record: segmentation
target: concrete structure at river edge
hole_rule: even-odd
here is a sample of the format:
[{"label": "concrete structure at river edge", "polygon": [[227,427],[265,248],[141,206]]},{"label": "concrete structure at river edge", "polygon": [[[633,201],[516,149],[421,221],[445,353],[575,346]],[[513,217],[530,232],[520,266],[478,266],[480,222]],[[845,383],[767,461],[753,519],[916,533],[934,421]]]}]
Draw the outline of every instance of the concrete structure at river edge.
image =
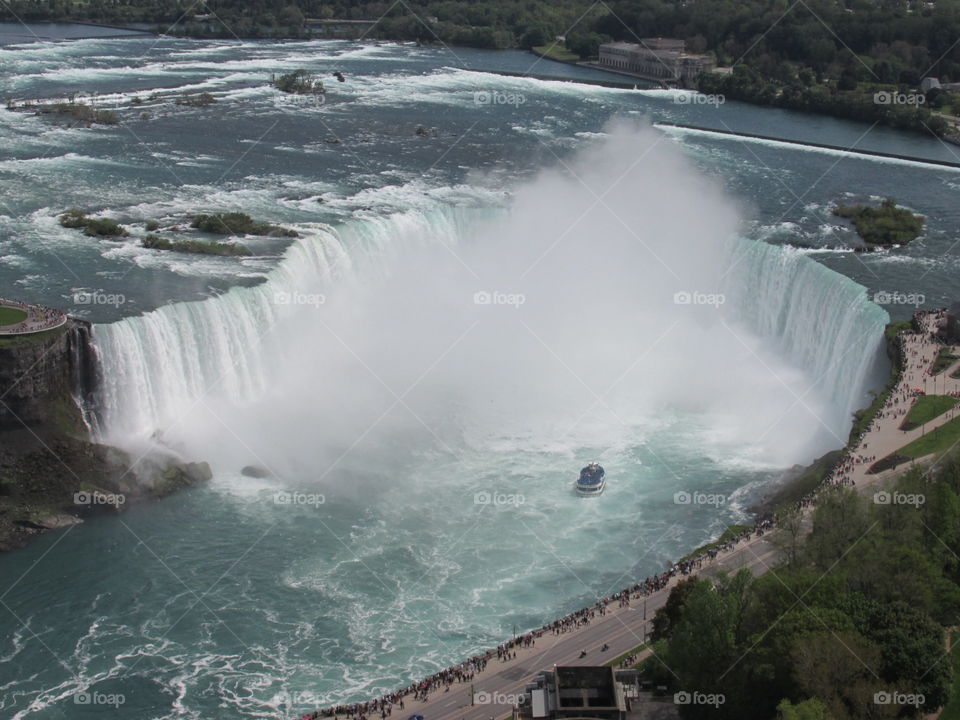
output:
[{"label": "concrete structure at river edge", "polygon": [[564,719],[625,720],[629,706],[629,699],[637,697],[637,673],[634,669],[617,671],[607,666],[556,666],[552,669],[538,674],[532,683],[526,686],[520,707],[520,713],[523,717],[534,718]]},{"label": "concrete structure at river edge", "polygon": [[600,66],[621,72],[633,74],[645,79],[670,85],[692,87],[695,80],[701,73],[715,70],[715,60],[709,55],[686,53],[685,40],[664,38],[646,38],[637,43],[617,42],[602,44],[599,48],[599,62]]}]

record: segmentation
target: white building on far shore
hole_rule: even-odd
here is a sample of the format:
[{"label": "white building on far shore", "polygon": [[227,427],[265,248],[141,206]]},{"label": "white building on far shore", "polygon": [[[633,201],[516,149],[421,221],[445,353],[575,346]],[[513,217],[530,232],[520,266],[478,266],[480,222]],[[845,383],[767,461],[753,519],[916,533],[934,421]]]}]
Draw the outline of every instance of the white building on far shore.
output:
[{"label": "white building on far shore", "polygon": [[672,85],[690,87],[701,73],[715,69],[715,61],[711,56],[686,52],[684,41],[680,39],[660,38],[646,38],[637,43],[617,42],[602,44],[599,48],[599,65],[612,69],[636,75],[645,79]]}]

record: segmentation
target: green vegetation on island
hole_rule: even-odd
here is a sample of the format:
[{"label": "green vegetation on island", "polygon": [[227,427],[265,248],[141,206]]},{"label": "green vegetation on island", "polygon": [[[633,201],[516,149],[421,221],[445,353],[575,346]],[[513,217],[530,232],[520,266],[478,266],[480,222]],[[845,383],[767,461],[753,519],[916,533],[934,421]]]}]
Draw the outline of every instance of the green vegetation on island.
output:
[{"label": "green vegetation on island", "polygon": [[126,229],[115,221],[107,218],[89,218],[81,210],[74,208],[62,214],[59,219],[60,225],[67,228],[78,229],[83,229],[85,235],[93,237],[120,238],[130,235]]},{"label": "green vegetation on island", "polygon": [[227,212],[227,213],[195,215],[191,223],[191,227],[210,234],[227,235],[245,235],[287,237],[299,237],[295,231],[271,224],[256,222],[247,214],[240,212]]},{"label": "green vegetation on island", "polygon": [[295,71],[277,76],[271,76],[271,84],[276,88],[282,92],[294,94],[321,94],[326,92],[325,86],[321,80],[315,78],[305,70],[300,69]]},{"label": "green vegetation on island", "polygon": [[868,250],[908,244],[922,233],[925,220],[923,216],[917,215],[904,208],[897,207],[894,199],[885,199],[879,207],[860,204],[852,206],[840,205],[833,209],[833,214],[850,220],[859,235],[863,240]]},{"label": "green vegetation on island", "polygon": [[13,100],[8,100],[6,106],[7,110],[23,112],[33,112],[40,115],[49,115],[89,125],[99,124],[104,125],[113,125],[118,123],[119,119],[115,112],[108,110],[98,110],[83,103],[72,102],[43,104],[38,105],[31,102],[17,102]]},{"label": "green vegetation on island", "polygon": [[146,248],[197,254],[224,256],[249,256],[253,254],[246,246],[238,243],[210,242],[198,240],[170,240],[154,234],[147,234],[140,243]]},{"label": "green vegetation on island", "polygon": [[177,105],[192,107],[206,107],[216,102],[216,98],[209,93],[204,92],[197,94],[185,94],[176,100]]},{"label": "green vegetation on island", "polygon": [[[654,655],[643,663],[643,670],[653,681],[672,690],[723,696],[723,703],[679,705],[681,717],[726,720],[770,720],[775,717],[836,719],[916,717],[933,711],[949,702],[954,682],[953,659],[944,652],[945,629],[960,623],[960,459],[952,456],[929,471],[918,467],[901,476],[885,495],[863,495],[848,487],[827,491],[814,510],[811,533],[770,572],[754,578],[748,570],[710,580],[693,577],[678,583],[653,621]],[[812,708],[813,699],[823,707]]]}]

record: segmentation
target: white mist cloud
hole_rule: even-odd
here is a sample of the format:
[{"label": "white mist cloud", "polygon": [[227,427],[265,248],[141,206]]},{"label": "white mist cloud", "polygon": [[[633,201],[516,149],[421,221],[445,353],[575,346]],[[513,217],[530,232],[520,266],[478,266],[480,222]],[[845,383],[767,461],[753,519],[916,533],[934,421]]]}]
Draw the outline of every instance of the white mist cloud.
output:
[{"label": "white mist cloud", "polygon": [[843,431],[826,398],[807,392],[812,380],[738,323],[738,310],[723,294],[735,256],[730,245],[741,224],[737,204],[716,182],[701,175],[663,134],[634,124],[613,123],[605,136],[514,192],[509,210],[481,221],[478,210],[427,222],[418,212],[372,223],[380,242],[374,248],[347,247],[353,262],[339,266],[339,280],[312,273],[283,289],[324,300],[285,307],[281,321],[251,352],[266,371],[267,383],[262,396],[241,400],[215,390],[163,436],[192,457],[208,458],[230,467],[262,462],[282,474],[332,483],[348,470],[388,477],[437,453],[455,455],[464,447],[514,452],[547,448],[590,449],[596,455],[636,444],[673,426],[692,454],[784,465],[808,459],[811,452],[838,444]]}]

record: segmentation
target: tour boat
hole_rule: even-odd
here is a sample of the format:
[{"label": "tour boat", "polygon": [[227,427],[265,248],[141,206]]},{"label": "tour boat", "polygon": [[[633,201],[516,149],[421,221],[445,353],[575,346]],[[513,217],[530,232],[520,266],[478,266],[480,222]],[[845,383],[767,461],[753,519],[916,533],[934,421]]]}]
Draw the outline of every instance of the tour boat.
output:
[{"label": "tour boat", "polygon": [[576,493],[582,496],[592,496],[599,495],[603,492],[605,485],[605,471],[599,463],[593,462],[581,470],[579,478],[576,484]]}]

